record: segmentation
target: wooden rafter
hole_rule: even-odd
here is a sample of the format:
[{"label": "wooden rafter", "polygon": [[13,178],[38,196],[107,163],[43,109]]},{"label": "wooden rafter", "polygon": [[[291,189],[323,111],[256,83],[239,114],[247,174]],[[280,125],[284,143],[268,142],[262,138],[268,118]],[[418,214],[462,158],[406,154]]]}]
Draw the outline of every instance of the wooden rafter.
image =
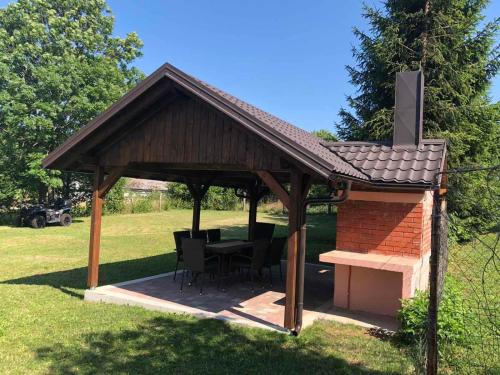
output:
[{"label": "wooden rafter", "polygon": [[99,186],[99,196],[100,198],[104,198],[109,191],[123,174],[125,172],[126,168],[127,167],[118,167],[114,169],[110,173]]},{"label": "wooden rafter", "polygon": [[289,193],[285,189],[274,177],[269,171],[264,171],[256,171],[257,174],[268,187],[274,193],[288,210],[290,206],[290,200]]}]

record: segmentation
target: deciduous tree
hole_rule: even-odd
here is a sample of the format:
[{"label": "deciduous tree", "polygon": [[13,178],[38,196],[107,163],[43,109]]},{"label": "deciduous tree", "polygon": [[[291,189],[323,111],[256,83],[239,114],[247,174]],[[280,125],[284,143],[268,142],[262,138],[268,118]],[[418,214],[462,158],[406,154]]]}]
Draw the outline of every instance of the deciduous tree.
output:
[{"label": "deciduous tree", "polygon": [[115,101],[142,78],[142,74],[130,64],[139,56],[142,43],[134,32],[123,38],[113,36],[114,19],[104,0],[20,0],[0,10],[0,154],[0,192],[0,198],[5,203],[22,196],[45,198],[48,189],[62,188],[63,182],[70,183],[74,178],[62,178],[60,173],[48,171],[41,168],[42,159],[77,130]]}]

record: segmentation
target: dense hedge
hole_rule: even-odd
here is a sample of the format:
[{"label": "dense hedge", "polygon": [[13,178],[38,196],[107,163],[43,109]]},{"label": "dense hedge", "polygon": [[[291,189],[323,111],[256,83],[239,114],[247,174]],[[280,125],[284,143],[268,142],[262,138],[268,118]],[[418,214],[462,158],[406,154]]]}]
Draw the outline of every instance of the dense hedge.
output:
[{"label": "dense hedge", "polygon": [[[235,196],[233,189],[211,186],[202,201],[202,209],[225,210],[233,210],[238,206],[240,199]],[[168,190],[167,197],[170,207],[179,208],[192,208],[193,202],[190,192],[185,184],[175,183],[171,183]]]}]

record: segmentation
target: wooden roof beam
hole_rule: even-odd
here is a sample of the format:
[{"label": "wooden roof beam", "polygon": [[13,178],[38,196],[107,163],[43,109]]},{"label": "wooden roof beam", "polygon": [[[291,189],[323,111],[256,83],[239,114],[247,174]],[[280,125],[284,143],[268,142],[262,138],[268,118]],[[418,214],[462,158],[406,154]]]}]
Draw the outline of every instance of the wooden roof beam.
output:
[{"label": "wooden roof beam", "polygon": [[289,194],[286,190],[275,178],[269,171],[260,170],[255,172],[261,179],[278,198],[283,204],[288,210],[290,206],[290,199]]},{"label": "wooden roof beam", "polygon": [[125,172],[126,168],[127,167],[118,167],[114,169],[111,172],[104,180],[100,185],[98,191],[99,189],[99,196],[100,198],[104,198],[109,191],[123,174]]}]

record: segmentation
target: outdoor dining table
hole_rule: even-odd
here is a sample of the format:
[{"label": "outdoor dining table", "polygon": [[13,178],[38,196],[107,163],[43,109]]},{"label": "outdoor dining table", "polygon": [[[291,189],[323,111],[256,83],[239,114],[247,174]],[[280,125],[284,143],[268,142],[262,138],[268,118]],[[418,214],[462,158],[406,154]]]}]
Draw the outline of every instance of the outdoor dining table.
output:
[{"label": "outdoor dining table", "polygon": [[222,263],[220,271],[221,276],[228,274],[228,261],[227,257],[244,249],[253,248],[254,242],[250,241],[238,240],[224,240],[216,242],[207,244],[205,248],[211,252],[211,253],[220,255],[222,259]]},{"label": "outdoor dining table", "polygon": [[208,243],[206,246],[206,249],[215,254],[223,255],[223,256],[232,254],[246,248],[250,248],[254,246],[254,242],[241,240],[224,240],[216,242],[212,243]]}]

